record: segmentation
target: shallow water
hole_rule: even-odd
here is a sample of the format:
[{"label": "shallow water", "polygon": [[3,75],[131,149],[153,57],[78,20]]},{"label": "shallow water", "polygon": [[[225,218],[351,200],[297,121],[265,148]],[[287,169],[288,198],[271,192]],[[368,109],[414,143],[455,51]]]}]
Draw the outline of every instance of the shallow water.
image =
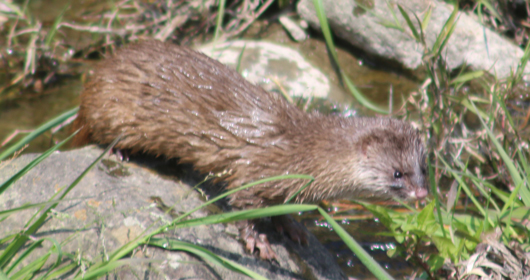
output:
[{"label": "shallow water", "polygon": [[[362,219],[360,220],[348,220],[338,221],[341,226],[383,267],[396,279],[401,279],[412,274],[417,268],[414,267],[402,257],[390,258],[386,252],[396,247],[396,243],[393,237],[380,235],[388,232],[385,227],[373,219]],[[359,260],[354,254],[320,216],[317,212],[313,213],[305,213],[294,218],[307,227],[310,232],[314,234],[317,238],[332,254],[343,271],[349,276],[355,277],[355,279],[376,279]],[[369,213],[352,210],[341,214],[361,216],[364,215],[369,215]]]},{"label": "shallow water", "polygon": [[[78,106],[78,97],[81,90],[81,83],[79,79],[67,79],[60,84],[62,85],[57,85],[40,93],[34,93],[29,91],[21,94],[19,98],[9,100],[0,102],[0,142],[6,142],[8,137],[12,137],[11,142],[4,143],[6,147],[25,136],[27,132],[37,127],[46,121],[73,107]],[[69,126],[64,128],[52,135],[50,131],[45,133],[34,140],[30,144],[23,152],[27,153],[42,152],[51,147],[68,136],[70,128]],[[16,135],[17,130],[22,131]],[[0,151],[4,149],[0,146]]]}]

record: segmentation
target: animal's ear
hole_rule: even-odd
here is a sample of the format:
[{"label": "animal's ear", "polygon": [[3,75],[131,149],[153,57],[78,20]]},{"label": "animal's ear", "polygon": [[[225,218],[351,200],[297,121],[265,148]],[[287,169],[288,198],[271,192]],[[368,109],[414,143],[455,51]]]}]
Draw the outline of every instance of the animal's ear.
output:
[{"label": "animal's ear", "polygon": [[362,155],[366,157],[367,151],[367,150],[369,147],[369,140],[368,142],[367,137],[366,137],[362,139],[360,143],[361,151]]},{"label": "animal's ear", "polygon": [[366,157],[368,153],[368,149],[370,149],[373,145],[382,141],[378,136],[372,135],[371,135],[363,137],[360,141],[360,147],[362,155]]}]

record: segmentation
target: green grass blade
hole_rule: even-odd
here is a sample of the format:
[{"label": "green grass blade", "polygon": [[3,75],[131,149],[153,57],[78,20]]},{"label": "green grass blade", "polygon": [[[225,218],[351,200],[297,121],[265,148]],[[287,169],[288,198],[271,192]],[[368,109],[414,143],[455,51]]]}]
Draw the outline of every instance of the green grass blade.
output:
[{"label": "green grass blade", "polygon": [[92,271],[88,271],[85,273],[74,278],[74,280],[85,280],[98,279],[101,277],[110,273],[114,270],[122,266],[130,264],[135,264],[139,262],[159,262],[157,261],[152,260],[134,259],[129,259],[125,260],[119,260],[106,263],[106,265]]},{"label": "green grass blade", "polygon": [[0,185],[0,194],[1,194],[16,181],[24,175],[30,170],[50,155],[57,150],[64,144],[72,138],[77,132],[76,132],[69,137],[48,150],[32,161],[21,170],[14,175],[5,182]]},{"label": "green grass blade", "polygon": [[59,26],[62,21],[63,18],[65,13],[69,7],[69,4],[67,4],[56,18],[45,39],[45,45],[46,49],[49,49],[52,41],[56,34]]},{"label": "green grass blade", "polygon": [[220,223],[224,223],[242,220],[246,220],[287,214],[314,210],[318,207],[316,205],[294,204],[289,204],[287,205],[278,205],[265,208],[245,210],[225,213],[182,221],[177,221],[178,218],[168,225],[163,226],[145,236],[136,239],[123,246],[109,255],[109,261],[114,261],[119,259],[130,253],[134,249],[143,243],[147,242],[148,239],[157,234],[162,233],[171,228],[181,228]]},{"label": "green grass blade", "polygon": [[236,71],[237,73],[241,73],[241,66],[243,55],[246,49],[246,43],[245,43],[242,48],[240,53],[239,54],[236,65]]},{"label": "green grass blade", "polygon": [[[486,210],[485,210],[475,196],[474,196],[469,187],[463,179],[462,177],[455,173],[451,173],[451,174],[455,180],[456,179],[468,197],[473,203],[473,204],[481,214],[485,217],[487,216]],[[448,163],[440,156],[438,156],[439,160],[445,165],[448,170],[450,170],[450,167]],[[493,225],[495,224],[489,218],[489,222]]]},{"label": "green grass blade", "polygon": [[32,252],[41,245],[44,240],[45,239],[42,239],[38,240],[32,244],[21,254],[18,257],[10,266],[6,271],[7,274],[11,274],[11,273],[16,266],[23,260],[30,255],[31,251]]},{"label": "green grass blade", "polygon": [[513,81],[511,85],[511,87],[513,87],[520,81],[521,81],[523,73],[524,73],[526,66],[530,57],[530,44],[527,44],[525,48],[524,53],[518,66],[515,74],[512,80]]},{"label": "green grass blade", "polygon": [[312,176],[306,175],[290,174],[292,175],[285,175],[277,176],[259,180],[228,191],[189,211],[178,217],[175,221],[181,220],[189,215],[194,212],[209,205],[234,193],[244,189],[268,182],[277,180],[296,179],[304,179],[312,181],[315,179]]},{"label": "green grass blade", "polygon": [[394,25],[396,29],[404,31],[404,29],[401,24],[401,23],[398,19],[397,15],[393,8],[391,3],[387,0],[386,2],[388,10],[389,10],[391,14],[394,21],[393,25]]},{"label": "green grass blade", "polygon": [[356,255],[363,264],[379,279],[393,279],[384,268],[379,265],[351,236],[332,218],[321,208],[319,206],[318,209],[319,213],[325,218],[327,222],[345,243]]},{"label": "green grass blade", "polygon": [[0,154],[0,162],[15,152],[44,132],[62,123],[67,119],[71,117],[77,113],[78,107],[67,111],[40,126],[32,132],[18,142],[7,149]]},{"label": "green grass blade", "polygon": [[450,81],[450,85],[465,83],[478,78],[482,77],[484,75],[485,71],[481,70],[477,71],[475,71],[466,73],[458,76],[454,79]]},{"label": "green grass blade", "polygon": [[[45,270],[47,270],[46,275],[52,271],[61,263],[63,254],[61,250],[61,245],[53,238],[45,238],[38,240],[29,246],[17,259],[11,266],[7,271],[8,274],[16,268],[16,267],[21,261],[30,256],[30,255],[35,249],[39,248],[44,240],[47,240],[53,243],[53,248],[57,255],[55,263],[50,267]],[[51,248],[45,255],[38,259],[32,262],[28,265],[23,266],[21,270],[13,274],[12,279],[22,278],[27,279],[29,275],[32,275],[39,272],[42,267],[48,260],[52,252]]]},{"label": "green grass blade", "polygon": [[421,38],[418,32],[412,22],[410,18],[406,12],[402,7],[402,6],[398,4],[398,8],[402,16],[405,20],[407,24],[413,35],[413,37],[417,40],[415,41],[421,42]]},{"label": "green grass blade", "polygon": [[198,246],[185,242],[181,241],[164,239],[158,238],[153,238],[146,244],[153,246],[159,247],[168,250],[186,251],[212,263],[255,279],[263,280],[268,279],[261,275],[239,264],[224,258],[215,254],[208,250]]},{"label": "green grass blade", "polygon": [[[462,178],[462,177],[466,177],[470,178],[472,182],[478,190],[479,190],[483,197],[487,198],[488,203],[492,203],[493,207],[494,206],[499,212],[500,210],[497,204],[489,198],[491,195],[483,186],[485,181],[480,179],[477,177],[471,174],[468,169],[469,160],[464,164],[461,162],[459,158],[453,157],[453,160],[454,164],[458,166],[462,172],[456,172],[452,171],[454,175],[455,174],[456,174]],[[488,208],[487,205],[486,208]],[[463,186],[466,187],[468,186]]]},{"label": "green grass blade", "polygon": [[510,112],[507,108],[506,104],[503,97],[498,94],[492,93],[493,99],[493,100],[499,104],[503,111],[510,125],[514,131],[517,135],[519,134],[518,129],[514,122]]},{"label": "green grass blade", "polygon": [[[3,1],[3,5],[5,5],[8,9],[8,11],[12,11],[14,13],[20,18],[25,18],[25,16],[24,11],[19,8],[19,6],[8,1]],[[0,13],[5,14],[9,14],[3,11]]]},{"label": "green grass blade", "polygon": [[[492,195],[484,188],[485,182],[484,180],[472,179],[471,180],[475,186],[485,198],[486,198]],[[500,209],[496,202],[494,200],[488,199],[488,203],[492,203],[490,204],[496,209],[494,210],[500,211]],[[470,173],[469,172],[466,168],[466,173]]]},{"label": "green grass blade", "polygon": [[455,29],[456,25],[456,22],[455,22],[451,24],[449,29],[447,31],[439,48],[437,53],[436,54],[435,52],[436,56],[440,57],[442,56],[442,52],[445,47]]},{"label": "green grass blade", "polygon": [[[74,188],[99,161],[106,155],[107,155],[120,139],[120,137],[119,137],[113,141],[98,157],[95,161],[92,162],[90,166],[81,173],[68,187],[62,194],[59,198],[61,200]],[[56,206],[55,204],[54,206],[50,207],[50,210]]]},{"label": "green grass blade", "polygon": [[396,14],[393,8],[393,4],[386,0],[386,2],[388,9],[392,16],[393,21],[388,20],[387,17],[383,17],[376,13],[375,13],[373,8],[365,5],[359,1],[356,2],[356,6],[359,8],[363,9],[363,12],[369,13],[369,14],[378,19],[378,24],[385,27],[395,29],[400,31],[401,32],[405,32],[404,28],[402,27],[401,23],[398,19]]},{"label": "green grass blade", "polygon": [[524,172],[523,175],[525,183],[526,182],[528,182],[530,177],[530,167],[528,164],[528,162],[524,154],[521,150],[520,147],[517,151],[519,159],[519,163],[520,162]]},{"label": "green grass blade", "polygon": [[[520,174],[513,161],[503,148],[499,141],[498,141],[493,133],[486,124],[482,117],[479,114],[478,116],[489,137],[491,141],[494,145],[506,166],[516,187],[520,184],[524,184]],[[530,206],[530,191],[528,190],[528,186],[523,186],[520,190],[519,194],[520,194],[525,206]],[[474,106],[474,102],[470,101],[473,106]]]},{"label": "green grass blade", "polygon": [[[33,33],[32,31],[27,47],[25,47],[26,55],[24,69],[24,74],[26,75],[31,74],[35,74],[35,73],[37,66],[37,47],[36,45],[39,38],[38,32],[34,31]],[[38,24],[34,27],[37,29],[41,29],[41,26],[42,25]]]},{"label": "green grass blade", "polygon": [[383,114],[389,114],[388,110],[385,109],[377,105],[376,105],[367,99],[357,88],[349,78],[346,74],[341,71],[341,74],[344,81],[351,94],[356,98],[356,100],[364,106],[378,113]]},{"label": "green grass blade", "polygon": [[475,106],[474,106],[471,104],[469,99],[462,99],[460,103],[464,106],[470,111],[477,115],[478,115],[483,118],[487,118],[489,117],[486,113]]},{"label": "green grass blade", "polygon": [[[24,233],[18,236],[13,242],[9,244],[0,256],[0,268],[5,269],[12,257],[16,255],[29,238],[29,236],[33,234],[37,228],[41,226],[45,219],[46,213],[44,213],[41,217],[36,223],[40,221],[40,224],[34,224],[30,227],[24,231]],[[18,179],[47,157],[61,146],[72,138],[76,134],[74,133],[69,137],[56,145],[31,162],[20,171],[9,179],[8,181],[0,186],[0,193],[1,193],[10,186]]]},{"label": "green grass blade", "polygon": [[[27,241],[30,235],[34,234],[38,228],[40,228],[47,218],[49,213],[59,204],[55,203],[45,210],[37,220],[24,231],[24,233],[17,237],[15,241],[8,246],[4,252],[0,256],[0,266],[2,269],[6,266],[8,261],[14,256]],[[70,186],[67,187],[59,197],[59,200],[63,199],[77,184],[95,165],[103,156],[107,154],[112,147],[119,141],[119,137],[83,172]],[[75,133],[69,137],[49,150],[56,149],[71,139],[75,134]],[[52,153],[48,151],[44,154]]]},{"label": "green grass blade", "polygon": [[69,273],[78,268],[78,267],[77,263],[70,263],[70,264],[64,266],[41,278],[40,280],[62,279],[66,276],[65,275]]},{"label": "green grass blade", "polygon": [[[502,21],[502,18],[500,14],[498,13],[496,8],[492,5],[491,0],[478,0],[477,3],[486,7],[486,10],[494,16],[497,20]],[[482,11],[482,7],[478,5],[477,10]],[[483,19],[483,17],[478,17],[481,19]]]},{"label": "green grass blade", "polygon": [[358,102],[367,108],[379,113],[384,114],[388,114],[388,111],[381,107],[375,104],[366,98],[354,85],[344,72],[340,70],[340,66],[338,56],[336,52],[330,28],[327,20],[322,2],[322,0],[313,0],[313,2],[320,24],[323,36],[324,36],[328,50],[332,58],[334,63],[338,66],[340,75],[350,92]]},{"label": "green grass blade", "polygon": [[50,256],[50,254],[48,253],[38,258],[26,265],[22,267],[22,269],[13,274],[13,275],[9,278],[13,280],[24,279],[28,279],[32,278],[34,274],[40,270],[44,265]]},{"label": "green grass blade", "polygon": [[0,211],[0,219],[15,213],[25,210],[33,208],[47,206],[47,205],[51,205],[54,203],[61,202],[58,200],[51,200],[53,201],[49,201],[40,203],[28,204],[23,204],[25,205],[19,207],[13,208],[6,210]]},{"label": "green grass blade", "polygon": [[432,6],[429,6],[429,7],[423,18],[422,22],[421,23],[421,27],[422,31],[425,31],[427,28],[431,18],[432,12]]},{"label": "green grass blade", "polygon": [[57,254],[55,263],[53,265],[46,269],[46,273],[40,277],[39,278],[39,279],[43,279],[44,278],[55,270],[55,268],[59,267],[62,262],[63,253],[61,249],[61,245],[56,239],[52,238],[44,238],[47,240],[53,243],[54,249],[54,250],[56,253]]},{"label": "green grass blade", "polygon": [[324,37],[330,53],[330,54],[335,62],[338,62],[338,56],[334,47],[333,40],[330,27],[326,17],[324,7],[321,0],[313,0],[314,7],[317,14],[317,17],[319,20],[320,25],[322,33]]},{"label": "green grass blade", "polygon": [[456,24],[456,20],[458,13],[458,5],[456,2],[453,6],[453,11],[448,19],[444,24],[432,48],[432,52],[435,56],[439,56],[441,53],[445,44],[448,40],[453,31]]},{"label": "green grass blade", "polygon": [[313,211],[317,209],[317,205],[299,204],[288,204],[284,205],[277,205],[264,208],[252,209],[231,212],[214,215],[172,223],[166,228],[179,228],[220,223],[225,223],[243,220],[249,220],[261,218],[288,214],[309,211]]},{"label": "green grass blade", "polygon": [[135,248],[151,237],[166,230],[171,227],[184,227],[188,226],[210,224],[218,222],[224,222],[261,217],[280,215],[287,213],[306,211],[313,210],[315,206],[299,204],[293,205],[279,205],[265,208],[226,213],[206,217],[198,219],[188,220],[181,222],[180,221],[194,212],[211,204],[227,196],[240,190],[244,189],[270,181],[288,179],[302,179],[313,180],[313,177],[306,175],[296,175],[285,175],[272,177],[260,180],[229,191],[222,194],[181,215],[175,219],[168,225],[163,226],[148,235],[143,237],[139,237],[135,240],[131,241],[109,255],[109,261],[117,260],[130,253]]},{"label": "green grass blade", "polygon": [[[464,173],[456,170],[454,169],[448,168],[447,166],[443,169],[452,174],[457,174],[458,176],[465,177],[471,179],[474,184],[478,186],[480,181],[484,186],[485,186],[491,190],[499,199],[505,203],[508,203],[509,193],[503,191],[496,187],[496,186],[489,183],[483,180],[469,172]],[[479,188],[479,190],[484,194],[482,195],[487,196],[487,191],[483,188]],[[519,206],[523,206],[522,202],[516,201],[514,202]],[[495,202],[494,207],[498,208],[497,204]]]},{"label": "green grass blade", "polygon": [[523,185],[524,181],[521,181],[511,193],[507,203],[505,203],[505,204],[501,211],[499,216],[502,217],[506,214],[508,210],[514,206],[514,201],[516,200],[521,188]]},{"label": "green grass blade", "polygon": [[441,215],[442,211],[441,206],[441,202],[439,196],[437,195],[436,180],[435,181],[434,167],[431,162],[430,157],[429,158],[428,163],[429,181],[430,179],[431,193],[433,194],[436,204],[435,204],[437,212],[438,222],[440,226],[440,228],[442,232],[442,236],[446,239],[447,235],[446,231],[444,227],[443,220]]},{"label": "green grass blade", "polygon": [[220,0],[219,3],[218,10],[218,14],[217,18],[215,31],[213,41],[214,44],[218,42],[222,28],[222,25],[224,16],[225,4],[226,0]]},{"label": "green grass blade", "polygon": [[304,185],[296,192],[287,199],[284,204],[290,203],[293,199],[295,199],[296,195],[297,197],[299,193],[300,193],[312,183],[313,183],[314,179],[314,177],[312,180],[308,182]]}]

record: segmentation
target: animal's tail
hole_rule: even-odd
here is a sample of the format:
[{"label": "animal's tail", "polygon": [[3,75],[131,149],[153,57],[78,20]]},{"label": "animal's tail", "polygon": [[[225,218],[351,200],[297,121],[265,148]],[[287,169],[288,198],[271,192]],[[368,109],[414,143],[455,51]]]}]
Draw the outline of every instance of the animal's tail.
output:
[{"label": "animal's tail", "polygon": [[74,136],[74,137],[72,141],[71,147],[75,148],[84,146],[91,143],[91,135],[85,120],[82,110],[80,110],[75,120],[74,121],[72,128],[72,133],[78,130],[80,131]]}]

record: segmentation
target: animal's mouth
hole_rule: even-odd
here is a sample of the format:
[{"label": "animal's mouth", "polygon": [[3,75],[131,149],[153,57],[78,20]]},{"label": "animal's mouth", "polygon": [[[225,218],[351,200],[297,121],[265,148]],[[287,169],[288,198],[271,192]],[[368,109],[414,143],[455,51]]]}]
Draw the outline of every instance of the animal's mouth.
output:
[{"label": "animal's mouth", "polygon": [[409,201],[420,200],[425,198],[428,194],[428,190],[425,188],[411,188],[410,192],[407,187],[404,185],[399,185],[395,184],[397,185],[391,185],[390,187],[401,199]]},{"label": "animal's mouth", "polygon": [[407,200],[411,201],[424,199],[428,194],[428,190],[424,188],[417,188],[415,189],[414,189],[410,192],[406,194],[408,195]]}]

